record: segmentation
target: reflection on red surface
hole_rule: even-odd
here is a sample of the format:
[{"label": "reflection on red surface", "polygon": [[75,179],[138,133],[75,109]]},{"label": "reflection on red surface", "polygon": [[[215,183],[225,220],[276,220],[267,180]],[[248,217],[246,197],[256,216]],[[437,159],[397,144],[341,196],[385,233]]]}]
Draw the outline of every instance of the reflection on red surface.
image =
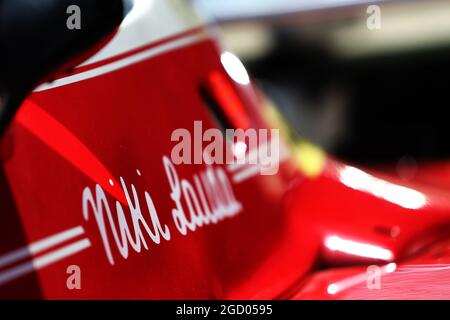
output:
[{"label": "reflection on red surface", "polygon": [[214,71],[209,74],[209,80],[211,88],[215,97],[219,103],[219,105],[224,111],[226,115],[230,120],[232,125],[236,128],[240,128],[244,129],[249,128],[250,122],[247,116],[243,105],[240,99],[235,90],[227,78],[222,72],[218,71]]},{"label": "reflection on red surface", "polygon": [[426,198],[424,194],[413,189],[403,186],[381,179],[375,177],[359,169],[349,166],[344,166],[339,172],[339,178],[342,183],[354,189],[370,193],[378,197],[408,209],[418,209],[426,205]]},{"label": "reflection on red surface", "polygon": [[325,239],[325,245],[329,250],[342,252],[346,254],[375,259],[378,259],[387,261],[392,260],[393,256],[392,252],[390,250],[377,246],[369,244],[341,238],[335,235],[334,236],[330,236]]},{"label": "reflection on red surface", "polygon": [[87,176],[122,203],[122,204],[127,205],[126,199],[122,189],[119,184],[108,170],[100,161],[79,139],[52,116],[30,100],[25,100],[16,117],[16,121],[53,150],[60,156],[76,167]]},{"label": "reflection on red surface", "polygon": [[449,299],[450,293],[450,241],[439,242],[432,246],[423,254],[398,264],[391,263],[380,267],[379,287],[370,286],[372,274],[367,266],[361,266],[337,269],[319,272],[310,277],[294,297],[294,299]]}]

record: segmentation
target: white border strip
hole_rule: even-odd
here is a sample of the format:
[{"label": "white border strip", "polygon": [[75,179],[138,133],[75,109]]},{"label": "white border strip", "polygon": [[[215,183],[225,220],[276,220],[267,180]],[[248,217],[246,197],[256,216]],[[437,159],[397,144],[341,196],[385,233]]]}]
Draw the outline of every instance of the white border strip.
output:
[{"label": "white border strip", "polygon": [[43,251],[58,245],[66,241],[74,238],[82,234],[84,234],[84,230],[82,226],[77,227],[73,228],[63,231],[52,236],[47,237],[41,240],[34,242],[29,245],[0,256],[0,268],[4,267],[23,259],[31,257],[31,255],[36,254]]},{"label": "white border strip", "polygon": [[91,246],[89,239],[84,239],[71,244],[37,258],[31,261],[23,263],[15,267],[6,270],[0,273],[0,286],[20,277],[33,272],[61,260],[65,258],[81,251]]},{"label": "white border strip", "polygon": [[155,57],[164,53],[187,46],[194,43],[199,42],[208,38],[208,36],[204,31],[200,34],[190,35],[159,46],[144,51],[111,63],[99,67],[94,69],[70,76],[56,80],[51,83],[44,84],[35,89],[34,92],[39,92],[63,86],[78,82],[112,72],[151,58]]}]

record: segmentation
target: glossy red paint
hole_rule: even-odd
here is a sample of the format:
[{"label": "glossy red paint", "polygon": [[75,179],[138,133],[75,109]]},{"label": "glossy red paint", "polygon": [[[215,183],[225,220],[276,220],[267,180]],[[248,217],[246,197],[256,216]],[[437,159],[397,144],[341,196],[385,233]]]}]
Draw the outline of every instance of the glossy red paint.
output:
[{"label": "glossy red paint", "polygon": [[448,299],[449,289],[449,254],[448,249],[449,245],[448,240],[439,242],[427,248],[427,250],[418,256],[401,262],[379,265],[380,269],[378,286],[374,286],[374,274],[370,267],[364,266],[355,266],[330,269],[317,272],[305,278],[304,286],[294,295],[292,299],[356,299],[360,300],[389,299],[399,300]]},{"label": "glossy red paint", "polygon": [[[0,224],[0,297],[28,296],[55,299],[103,298],[174,299],[330,298],[324,289],[339,277],[361,272],[363,267],[316,273],[321,268],[348,265],[385,264],[412,258],[446,235],[450,219],[450,203],[447,190],[421,182],[405,183],[389,175],[360,170],[328,157],[317,175],[311,176],[303,172],[293,156],[283,162],[277,175],[251,177],[239,183],[231,182],[231,188],[242,209],[234,216],[183,234],[177,232],[172,217],[174,203],[163,163],[163,156],[170,156],[172,147],[171,134],[177,128],[192,128],[194,121],[202,120],[204,129],[218,127],[200,96],[199,87],[213,75],[229,80],[226,90],[235,92],[230,103],[241,112],[243,108],[249,122],[235,124],[257,128],[269,127],[263,116],[266,110],[250,85],[235,84],[227,75],[220,60],[222,51],[213,38],[208,36],[92,78],[33,93],[23,107],[5,139],[14,146],[10,156],[4,162],[1,180],[4,223]],[[128,258],[123,258],[115,246],[110,247],[115,260],[113,266],[105,255],[104,244],[92,211],[88,219],[83,215],[82,198],[83,190],[102,186],[112,213],[116,213],[116,199],[124,202],[122,188],[118,189],[122,177],[128,189],[136,188],[140,204],[144,207],[146,191],[150,195],[162,225],[167,225],[171,232],[170,242],[163,239],[157,245],[146,237],[147,249],[133,250],[129,245]],[[82,290],[68,290],[66,268],[76,264],[82,269]],[[195,175],[206,169],[205,165],[177,165],[175,169],[180,179],[193,183]],[[74,71],[74,76],[141,53],[141,49],[134,50]],[[142,47],[154,49],[185,37],[205,33],[203,26]],[[225,165],[216,165],[222,169],[232,182],[233,174]],[[129,208],[124,208],[126,221],[132,226]],[[107,233],[112,243],[113,235],[108,227]],[[43,246],[42,239],[53,245]],[[424,264],[432,260],[417,260]]]},{"label": "glossy red paint", "polygon": [[100,185],[118,200],[126,205],[126,200],[122,189],[112,175],[82,142],[77,139],[73,134],[50,115],[30,100],[26,100],[16,117],[16,122],[28,130],[56,153],[93,180]]}]

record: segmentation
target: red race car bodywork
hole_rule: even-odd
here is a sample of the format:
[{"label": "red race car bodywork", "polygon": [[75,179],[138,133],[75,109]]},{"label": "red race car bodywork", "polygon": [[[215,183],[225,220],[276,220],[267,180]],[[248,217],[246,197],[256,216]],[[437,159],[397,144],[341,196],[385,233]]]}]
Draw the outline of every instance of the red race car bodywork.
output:
[{"label": "red race car bodywork", "polygon": [[[260,175],[258,170],[247,166],[192,164],[174,164],[170,157],[174,144],[171,132],[184,127],[194,136],[219,126],[202,92],[206,90],[235,127],[268,128],[285,128],[272,106],[247,81],[240,81],[232,71],[241,72],[237,61],[223,59],[224,54],[211,29],[186,4],[176,1],[136,1],[117,34],[105,48],[69,74],[62,74],[51,83],[39,86],[23,104],[2,142],[1,156],[3,168],[0,180],[2,211],[0,230],[0,297],[5,298],[23,297],[57,299],[163,299],[377,298],[423,298],[446,297],[443,284],[436,279],[447,272],[448,246],[445,240],[450,211],[445,164],[419,168],[418,180],[408,185],[390,175],[388,170],[370,172],[340,163],[306,142],[282,134],[283,153],[277,175]],[[382,285],[389,285],[390,291],[372,290],[367,283],[378,272]],[[70,290],[69,280],[74,269],[81,272],[81,290]],[[413,286],[417,295],[410,294]]]}]

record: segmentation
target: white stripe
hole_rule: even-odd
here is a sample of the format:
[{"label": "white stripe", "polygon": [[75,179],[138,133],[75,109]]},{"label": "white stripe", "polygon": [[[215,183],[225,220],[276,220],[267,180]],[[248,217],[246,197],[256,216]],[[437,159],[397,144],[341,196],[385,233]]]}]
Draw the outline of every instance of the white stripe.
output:
[{"label": "white stripe", "polygon": [[[237,173],[232,177],[233,182],[238,183],[240,183],[257,175],[261,172],[263,166],[259,165],[250,165],[243,169]],[[287,159],[285,156],[278,161],[278,165],[279,165]]]},{"label": "white stripe", "polygon": [[56,80],[52,83],[44,84],[35,89],[34,92],[38,92],[48,90],[54,88],[59,87],[78,82],[112,72],[162,54],[209,38],[206,33],[200,33],[202,34],[191,35],[171,42],[136,54],[100,67],[84,72]]},{"label": "white stripe", "polygon": [[[228,172],[232,173],[238,171],[232,178],[234,183],[240,183],[257,175],[261,172],[262,167],[261,164],[251,164],[247,161],[246,163],[230,164],[227,168]],[[280,148],[279,157],[277,164],[279,165],[283,162],[288,159],[290,155],[289,151],[284,144],[280,144]],[[266,147],[265,143],[257,149],[250,151],[247,159],[253,159],[252,157],[257,156],[259,151],[261,147]]]},{"label": "white stripe", "polygon": [[228,165],[227,170],[228,172],[232,172],[236,171],[245,166],[254,164],[253,165],[257,164],[258,158],[259,153],[262,148],[266,148],[267,147],[267,143],[265,143],[250,151],[243,161],[237,161]]},{"label": "white stripe", "polygon": [[243,181],[248,179],[259,174],[261,170],[261,166],[255,165],[254,165],[245,169],[236,174],[232,177],[233,182],[238,183],[243,182]]},{"label": "white stripe", "polygon": [[[228,165],[226,170],[231,173],[237,171],[246,166],[251,165],[258,164],[258,156],[261,151],[267,151],[268,145],[270,146],[272,143],[271,139],[268,143],[261,144],[261,145],[254,149],[250,150],[248,154],[243,161],[237,161]],[[279,145],[279,153],[280,163],[285,160],[290,156],[290,152],[286,145],[282,141]]]},{"label": "white stripe", "polygon": [[231,173],[232,173],[238,170],[247,166],[248,164],[248,162],[246,160],[244,163],[240,163],[238,162],[230,164],[227,167],[227,171]]},{"label": "white stripe", "polygon": [[0,273],[0,286],[5,284],[11,281],[34,271],[41,269],[47,266],[65,258],[81,251],[91,246],[91,242],[87,239],[83,239],[70,245],[68,245],[57,250],[46,254],[31,261],[23,263],[15,267],[9,269]]},{"label": "white stripe", "polygon": [[41,240],[34,242],[29,245],[0,256],[0,268],[4,267],[15,262],[29,257],[33,254],[36,254],[50,248],[55,246],[63,242],[78,236],[84,233],[84,230],[82,226],[79,226],[74,228],[63,231],[52,236],[47,237]]}]

